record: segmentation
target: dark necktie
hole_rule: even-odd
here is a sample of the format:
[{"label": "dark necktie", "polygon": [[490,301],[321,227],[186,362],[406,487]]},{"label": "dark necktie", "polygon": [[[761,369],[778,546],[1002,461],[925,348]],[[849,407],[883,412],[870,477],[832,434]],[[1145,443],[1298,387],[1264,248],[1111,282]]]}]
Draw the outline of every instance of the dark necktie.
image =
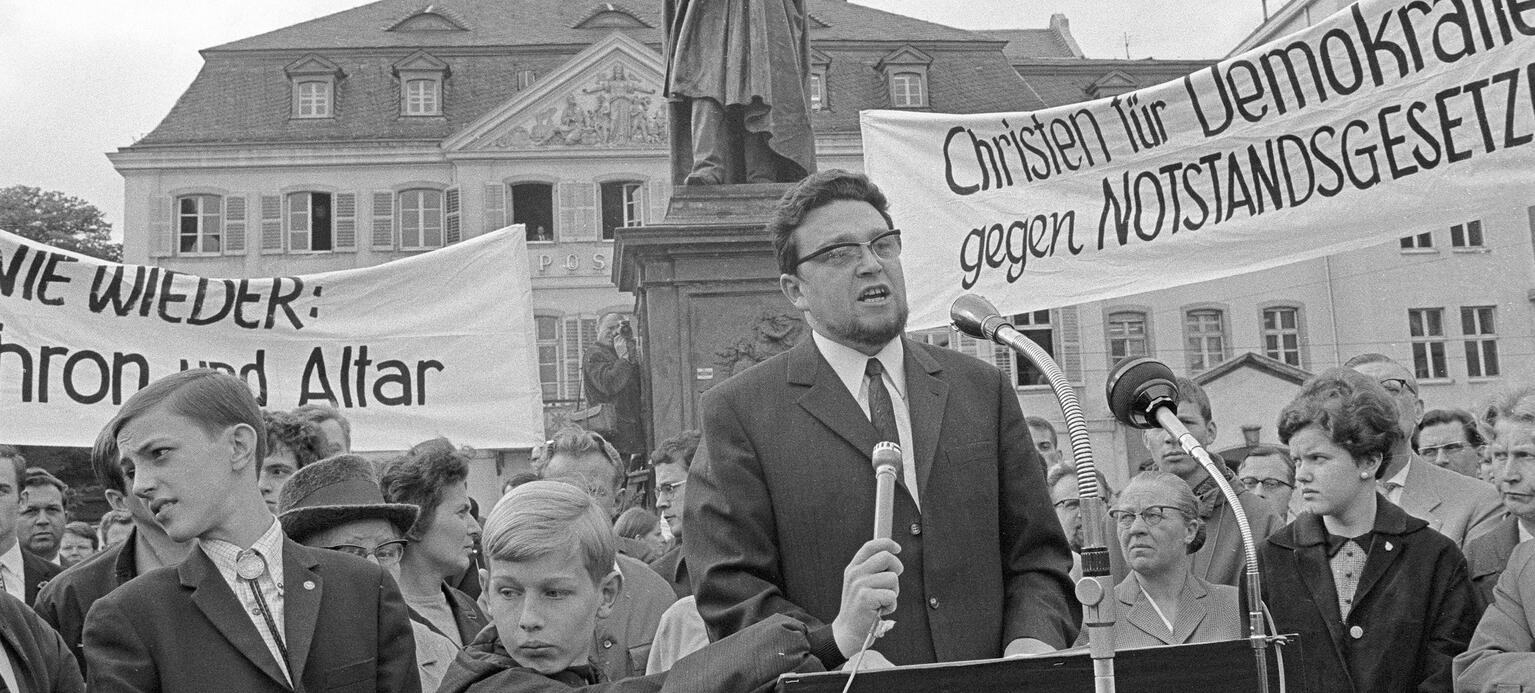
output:
[{"label": "dark necktie", "polygon": [[878,434],[880,440],[900,444],[900,440],[891,397],[882,377],[883,370],[882,365],[877,358],[871,358],[867,361],[865,372],[867,383],[870,414],[870,418]]}]

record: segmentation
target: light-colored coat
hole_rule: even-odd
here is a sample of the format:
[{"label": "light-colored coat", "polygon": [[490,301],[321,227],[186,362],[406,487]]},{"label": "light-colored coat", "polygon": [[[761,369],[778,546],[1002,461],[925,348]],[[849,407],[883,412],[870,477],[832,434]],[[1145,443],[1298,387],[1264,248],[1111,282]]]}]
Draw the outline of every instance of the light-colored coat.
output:
[{"label": "light-colored coat", "polygon": [[1535,691],[1535,611],[1530,610],[1535,606],[1535,542],[1527,542],[1516,547],[1508,559],[1507,568],[1495,586],[1493,602],[1486,610],[1471,639],[1468,649],[1453,660],[1455,691]]},{"label": "light-colored coat", "polygon": [[1399,504],[1409,514],[1429,522],[1430,528],[1449,538],[1459,547],[1466,547],[1467,541],[1493,529],[1503,518],[1506,513],[1497,490],[1490,484],[1440,467],[1415,456],[1409,464],[1408,473]]}]

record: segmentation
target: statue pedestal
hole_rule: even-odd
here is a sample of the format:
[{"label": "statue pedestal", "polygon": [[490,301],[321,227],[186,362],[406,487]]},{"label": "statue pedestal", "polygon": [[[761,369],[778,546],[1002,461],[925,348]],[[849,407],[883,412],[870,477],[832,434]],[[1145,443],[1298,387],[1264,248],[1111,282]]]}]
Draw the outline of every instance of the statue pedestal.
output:
[{"label": "statue pedestal", "polygon": [[702,393],[725,378],[787,349],[809,334],[799,312],[784,298],[778,286],[779,274],[770,238],[764,228],[778,199],[791,184],[676,186],[665,218],[660,224],[615,229],[613,277],[619,289],[636,294],[636,326],[646,363],[651,445],[700,424],[699,400]]}]

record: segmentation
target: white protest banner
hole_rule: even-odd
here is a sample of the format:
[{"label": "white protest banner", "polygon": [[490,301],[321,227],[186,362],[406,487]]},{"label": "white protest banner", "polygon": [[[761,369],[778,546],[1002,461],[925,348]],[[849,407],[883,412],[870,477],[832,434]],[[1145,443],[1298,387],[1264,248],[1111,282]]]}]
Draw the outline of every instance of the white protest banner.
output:
[{"label": "white protest banner", "polygon": [[304,403],[334,400],[352,423],[355,450],[397,450],[442,434],[458,444],[484,448],[530,447],[542,441],[542,409],[531,314],[531,288],[521,233],[505,229],[433,251],[373,267],[302,276],[250,279],[210,279],[156,267],[114,264],[59,250],[0,231],[0,443],[87,446],[126,399],[149,382],[179,370],[205,366],[228,370],[246,381],[264,408],[289,409]]},{"label": "white protest banner", "polygon": [[1109,98],[1030,113],[959,115],[882,111],[862,113],[865,169],[893,202],[892,213],[903,232],[903,265],[910,294],[912,330],[944,325],[952,298],[969,291],[988,297],[1006,314],[1087,302],[1233,275],[1368,246],[1431,228],[1465,222],[1490,205],[1528,204],[1535,182],[1535,3],[1530,0],[1363,0],[1316,25],[1169,83]]}]

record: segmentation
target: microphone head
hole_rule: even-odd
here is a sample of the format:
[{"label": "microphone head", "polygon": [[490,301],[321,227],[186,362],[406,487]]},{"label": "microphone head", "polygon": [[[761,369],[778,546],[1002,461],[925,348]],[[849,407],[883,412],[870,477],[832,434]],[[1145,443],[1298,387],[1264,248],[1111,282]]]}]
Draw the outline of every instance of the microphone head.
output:
[{"label": "microphone head", "polygon": [[951,319],[957,328],[964,333],[977,339],[992,340],[997,328],[1005,323],[995,306],[986,299],[976,294],[967,293],[960,296],[951,304]]},{"label": "microphone head", "polygon": [[901,447],[896,443],[886,441],[879,443],[873,448],[872,463],[877,475],[885,468],[892,470],[898,478],[901,474],[902,460]]},{"label": "microphone head", "polygon": [[1166,364],[1148,357],[1134,357],[1122,360],[1114,365],[1107,380],[1106,391],[1109,407],[1115,418],[1126,425],[1141,429],[1157,428],[1155,410],[1162,407],[1169,407],[1175,414],[1178,395],[1174,374]]}]

